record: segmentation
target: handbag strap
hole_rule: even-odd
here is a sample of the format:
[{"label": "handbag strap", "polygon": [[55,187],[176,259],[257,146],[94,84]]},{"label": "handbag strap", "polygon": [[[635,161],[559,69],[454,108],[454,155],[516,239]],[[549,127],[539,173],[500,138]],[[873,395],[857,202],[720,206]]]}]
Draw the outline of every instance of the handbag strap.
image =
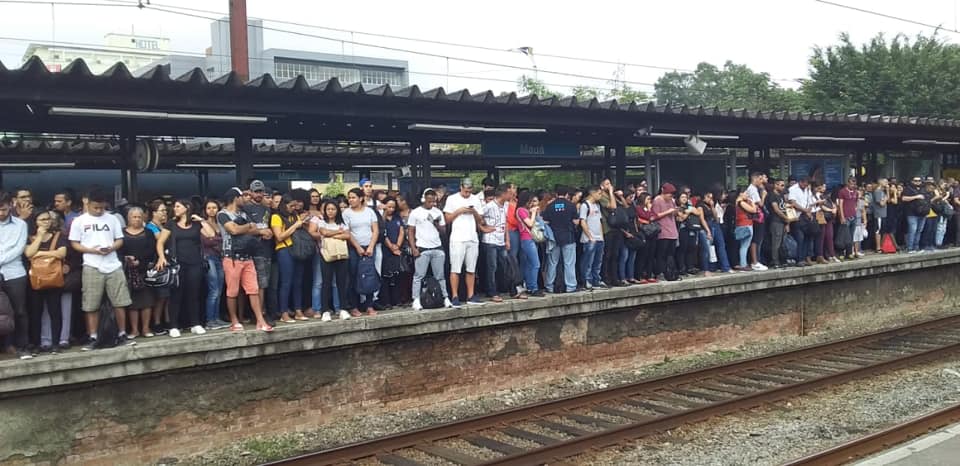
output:
[{"label": "handbag strap", "polygon": [[52,238],[51,241],[50,245],[48,249],[51,252],[56,250],[57,248],[57,244],[60,236],[60,232],[56,232]]}]

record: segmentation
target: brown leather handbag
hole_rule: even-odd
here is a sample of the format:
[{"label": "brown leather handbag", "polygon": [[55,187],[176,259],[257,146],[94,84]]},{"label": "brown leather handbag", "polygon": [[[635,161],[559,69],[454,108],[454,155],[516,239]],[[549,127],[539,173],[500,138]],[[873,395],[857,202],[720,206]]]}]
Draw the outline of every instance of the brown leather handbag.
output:
[{"label": "brown leather handbag", "polygon": [[[50,256],[34,256],[30,261],[29,275],[31,287],[34,290],[60,289],[64,287],[64,282],[63,261],[58,258]],[[56,251],[60,234],[58,231],[53,237],[48,251]]]}]

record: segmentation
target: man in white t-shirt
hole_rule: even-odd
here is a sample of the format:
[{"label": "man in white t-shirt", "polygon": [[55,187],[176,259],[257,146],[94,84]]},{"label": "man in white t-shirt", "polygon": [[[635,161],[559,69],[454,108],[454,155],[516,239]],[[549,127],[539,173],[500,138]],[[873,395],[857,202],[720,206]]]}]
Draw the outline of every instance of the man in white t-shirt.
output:
[{"label": "man in white t-shirt", "polygon": [[105,294],[114,309],[118,327],[120,344],[126,343],[126,329],[125,308],[131,304],[131,300],[125,275],[116,251],[123,246],[123,231],[120,223],[115,216],[105,213],[108,197],[102,190],[89,193],[86,212],[75,219],[71,225],[69,239],[74,250],[83,254],[82,283],[82,300],[81,307],[85,314],[86,324],[90,340],[84,350],[97,348],[97,333],[101,301]]},{"label": "man in white t-shirt", "polygon": [[464,302],[468,304],[480,305],[484,303],[474,295],[475,281],[475,271],[479,248],[477,230],[487,233],[492,232],[494,228],[485,226],[481,213],[482,207],[481,200],[474,196],[472,191],[473,183],[470,178],[464,178],[461,183],[459,192],[448,196],[443,210],[446,222],[451,225],[450,246],[450,257],[451,271],[450,275],[451,295],[451,301],[454,307],[459,307],[458,291],[461,271],[466,269],[466,290],[468,295]]},{"label": "man in white t-shirt", "polygon": [[408,236],[410,243],[411,254],[415,259],[415,268],[412,286],[413,310],[423,310],[420,299],[422,283],[429,268],[433,275],[439,282],[445,300],[444,305],[449,308],[452,304],[447,294],[444,268],[446,256],[443,250],[440,232],[444,229],[446,224],[443,213],[436,207],[437,193],[431,189],[425,189],[421,199],[421,206],[413,210],[408,217]]}]

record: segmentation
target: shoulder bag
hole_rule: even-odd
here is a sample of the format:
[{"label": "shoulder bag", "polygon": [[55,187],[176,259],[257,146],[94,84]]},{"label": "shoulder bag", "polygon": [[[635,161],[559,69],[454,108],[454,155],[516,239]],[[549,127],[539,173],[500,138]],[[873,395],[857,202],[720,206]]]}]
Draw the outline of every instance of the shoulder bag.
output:
[{"label": "shoulder bag", "polygon": [[346,240],[329,237],[324,237],[321,243],[321,255],[325,262],[334,262],[348,258],[348,253],[347,242]]},{"label": "shoulder bag", "polygon": [[[48,256],[34,256],[30,261],[29,277],[32,290],[60,289],[64,287],[64,282],[63,261],[59,258]],[[60,236],[60,232],[56,232],[51,240],[49,251],[55,251]]]}]

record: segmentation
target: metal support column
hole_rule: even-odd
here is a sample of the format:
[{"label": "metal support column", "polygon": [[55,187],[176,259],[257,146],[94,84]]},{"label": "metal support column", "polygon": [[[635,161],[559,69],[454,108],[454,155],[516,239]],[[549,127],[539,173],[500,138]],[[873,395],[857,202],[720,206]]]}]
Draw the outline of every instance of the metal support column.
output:
[{"label": "metal support column", "polygon": [[759,151],[755,148],[749,148],[748,151],[747,164],[747,168],[748,178],[756,169],[756,161],[755,163],[756,153]]},{"label": "metal support column", "polygon": [[239,136],[234,138],[235,150],[236,180],[237,186],[243,190],[247,189],[251,180],[254,176],[253,169],[253,148],[252,139],[248,136]]},{"label": "metal support column", "polygon": [[649,192],[656,194],[660,191],[658,188],[654,186],[653,171],[654,171],[653,166],[652,159],[653,155],[651,149],[645,149],[643,155],[644,165],[645,169],[644,170],[645,178]]},{"label": "metal support column", "polygon": [[738,175],[737,164],[737,154],[735,150],[731,150],[727,158],[728,168],[728,173],[726,187],[730,191],[738,189],[737,182]]},{"label": "metal support column", "polygon": [[[423,177],[425,184],[425,188],[431,186],[432,184],[430,152],[430,142],[421,142],[421,148],[420,153],[423,166]],[[459,189],[459,186],[458,186],[453,189]]]},{"label": "metal support column", "polygon": [[855,177],[858,184],[860,184],[862,180],[863,154],[864,155],[862,151],[857,151],[855,155]]},{"label": "metal support column", "polygon": [[493,168],[488,168],[486,172],[487,174],[486,176],[491,179],[498,185],[500,184],[500,180],[499,169],[492,167]]},{"label": "metal support column", "polygon": [[206,169],[201,169],[197,171],[198,182],[199,188],[199,192],[201,196],[209,196],[209,171]]},{"label": "metal support column", "polygon": [[135,154],[137,139],[135,135],[123,135],[121,141],[121,145],[123,152],[123,161],[121,165],[121,195],[130,202],[134,203],[138,201],[138,190],[137,163]]},{"label": "metal support column", "polygon": [[605,145],[604,149],[602,178],[611,178],[610,167],[612,160],[612,152],[613,148],[609,145]]},{"label": "metal support column", "polygon": [[616,166],[616,175],[615,186],[619,189],[625,189],[626,168],[625,145],[621,143],[615,146],[616,160],[615,164]]}]

